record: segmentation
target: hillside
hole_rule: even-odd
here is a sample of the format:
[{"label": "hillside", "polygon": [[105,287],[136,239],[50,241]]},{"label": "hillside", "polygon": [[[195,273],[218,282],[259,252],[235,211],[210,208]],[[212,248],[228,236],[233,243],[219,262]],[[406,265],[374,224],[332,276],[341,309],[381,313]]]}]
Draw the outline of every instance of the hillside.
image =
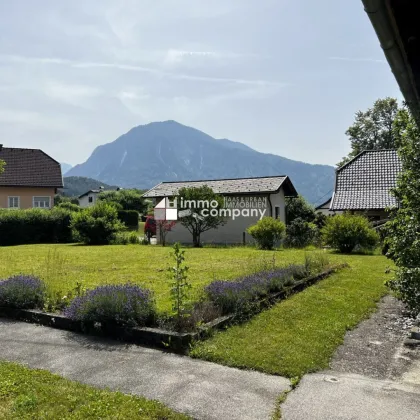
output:
[{"label": "hillside", "polygon": [[115,189],[118,187],[109,185],[91,178],[74,176],[64,177],[64,189],[60,189],[59,192],[61,194],[70,197],[79,196],[92,189],[99,189],[102,185],[106,190],[111,189]]},{"label": "hillside", "polygon": [[135,127],[111,143],[97,147],[86,162],[72,168],[66,175],[71,176],[80,176],[98,179],[107,184],[136,188],[150,188],[163,181],[191,180],[279,175],[288,175],[299,192],[311,202],[315,202],[332,190],[334,181],[334,168],[326,165],[313,165],[288,159],[277,155],[260,153],[243,144],[225,139],[218,140],[196,129],[182,125],[174,121],[165,121]]}]

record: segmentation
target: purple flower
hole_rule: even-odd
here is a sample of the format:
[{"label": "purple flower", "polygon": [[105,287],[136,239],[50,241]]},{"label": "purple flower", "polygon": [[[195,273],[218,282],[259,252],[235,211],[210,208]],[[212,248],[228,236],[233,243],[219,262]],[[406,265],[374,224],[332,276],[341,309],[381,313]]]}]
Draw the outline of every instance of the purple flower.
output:
[{"label": "purple flower", "polygon": [[221,280],[214,281],[205,288],[205,292],[211,301],[221,308],[224,313],[233,313],[241,311],[247,305],[267,295],[280,291],[291,282],[296,274],[304,270],[304,266],[290,266],[288,267],[255,273],[237,279],[233,281]]},{"label": "purple flower", "polygon": [[43,305],[45,297],[45,285],[39,278],[28,275],[17,275],[6,280],[0,281],[0,306],[27,309],[41,308]]},{"label": "purple flower", "polygon": [[122,285],[109,285],[101,286],[89,291],[83,296],[75,298],[71,303],[64,311],[64,315],[74,320],[82,321],[103,322],[116,322],[120,324],[140,325],[144,325],[150,322],[154,316],[155,312],[154,302],[152,298],[152,294],[149,290],[140,288],[139,286],[128,284]]}]

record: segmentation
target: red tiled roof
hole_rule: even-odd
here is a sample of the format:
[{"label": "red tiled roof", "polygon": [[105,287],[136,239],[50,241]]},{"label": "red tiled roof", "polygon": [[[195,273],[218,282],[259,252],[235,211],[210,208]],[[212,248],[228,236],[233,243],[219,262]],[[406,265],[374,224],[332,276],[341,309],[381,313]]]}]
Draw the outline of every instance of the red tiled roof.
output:
[{"label": "red tiled roof", "polygon": [[0,151],[0,159],[6,162],[3,173],[0,176],[0,186],[15,186],[38,187],[52,187],[59,188],[63,187],[63,182],[60,164],[42,151],[37,149],[30,149],[8,148],[3,147]]}]

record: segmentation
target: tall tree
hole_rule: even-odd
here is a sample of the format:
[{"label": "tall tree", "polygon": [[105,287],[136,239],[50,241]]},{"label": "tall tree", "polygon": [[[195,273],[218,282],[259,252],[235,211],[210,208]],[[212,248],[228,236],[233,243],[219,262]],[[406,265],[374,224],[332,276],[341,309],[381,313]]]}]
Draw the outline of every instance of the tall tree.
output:
[{"label": "tall tree", "polygon": [[[218,228],[226,223],[225,219],[219,215],[213,215],[207,211],[204,217],[202,213],[202,209],[213,210],[218,210],[223,208],[224,202],[223,197],[218,195],[209,187],[205,185],[197,188],[191,187],[187,188],[185,187],[180,189],[177,197],[178,201],[179,217],[181,215],[180,222],[192,235],[194,247],[201,247],[201,234],[206,231]],[[210,203],[217,204],[213,208]]]},{"label": "tall tree", "polygon": [[360,153],[365,150],[396,149],[396,140],[393,128],[393,124],[399,110],[398,100],[394,98],[386,97],[388,98],[375,100],[373,107],[364,112],[360,111],[356,112],[354,124],[349,127],[346,133],[350,140],[352,149],[348,156],[344,158],[336,165],[340,167]]},{"label": "tall tree", "polygon": [[99,194],[99,200],[107,203],[111,203],[118,204],[122,210],[135,210],[140,213],[144,213],[147,209],[147,204],[142,197],[142,191],[134,189],[123,189],[116,191],[117,190],[105,191]]},{"label": "tall tree", "polygon": [[307,202],[303,196],[299,195],[298,197],[286,197],[286,223],[289,224],[295,220],[295,219],[300,218],[307,222],[313,222],[316,217],[316,213],[314,207]]},{"label": "tall tree", "polygon": [[394,125],[394,131],[399,154],[402,162],[403,170],[394,193],[399,202],[400,206],[398,210],[394,211],[394,217],[386,226],[387,237],[386,242],[389,247],[387,255],[394,260],[397,267],[395,278],[387,284],[395,291],[414,313],[418,314],[420,310],[420,131],[408,110],[404,109],[400,111]]}]

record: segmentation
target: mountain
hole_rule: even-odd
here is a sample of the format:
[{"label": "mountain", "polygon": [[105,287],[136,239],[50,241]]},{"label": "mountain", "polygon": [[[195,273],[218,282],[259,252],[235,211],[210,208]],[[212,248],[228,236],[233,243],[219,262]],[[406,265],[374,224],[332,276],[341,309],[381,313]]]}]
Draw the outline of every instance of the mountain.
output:
[{"label": "mountain", "polygon": [[62,174],[63,176],[71,169],[72,169],[73,166],[70,164],[65,163],[61,163]]},{"label": "mountain", "polygon": [[233,149],[237,149],[251,151],[255,151],[255,150],[244,144],[239,142],[233,141],[226,139],[217,139],[218,143],[223,145],[229,148]]},{"label": "mountain", "polygon": [[280,156],[258,152],[243,144],[225,139],[218,140],[196,129],[182,125],[174,121],[152,123],[134,128],[111,143],[97,147],[86,162],[72,168],[66,175],[71,176],[82,176],[97,179],[108,184],[119,185],[123,187],[150,188],[163,181],[174,181],[285,175],[290,177],[298,192],[313,203],[332,191],[334,183],[334,167],[325,165],[313,165],[288,159]]},{"label": "mountain", "polygon": [[106,190],[114,190],[118,188],[115,186],[108,185],[100,181],[85,177],[71,176],[69,177],[64,177],[64,189],[60,189],[59,192],[61,194],[70,197],[79,196],[90,190],[94,189],[98,189],[102,186]]}]

